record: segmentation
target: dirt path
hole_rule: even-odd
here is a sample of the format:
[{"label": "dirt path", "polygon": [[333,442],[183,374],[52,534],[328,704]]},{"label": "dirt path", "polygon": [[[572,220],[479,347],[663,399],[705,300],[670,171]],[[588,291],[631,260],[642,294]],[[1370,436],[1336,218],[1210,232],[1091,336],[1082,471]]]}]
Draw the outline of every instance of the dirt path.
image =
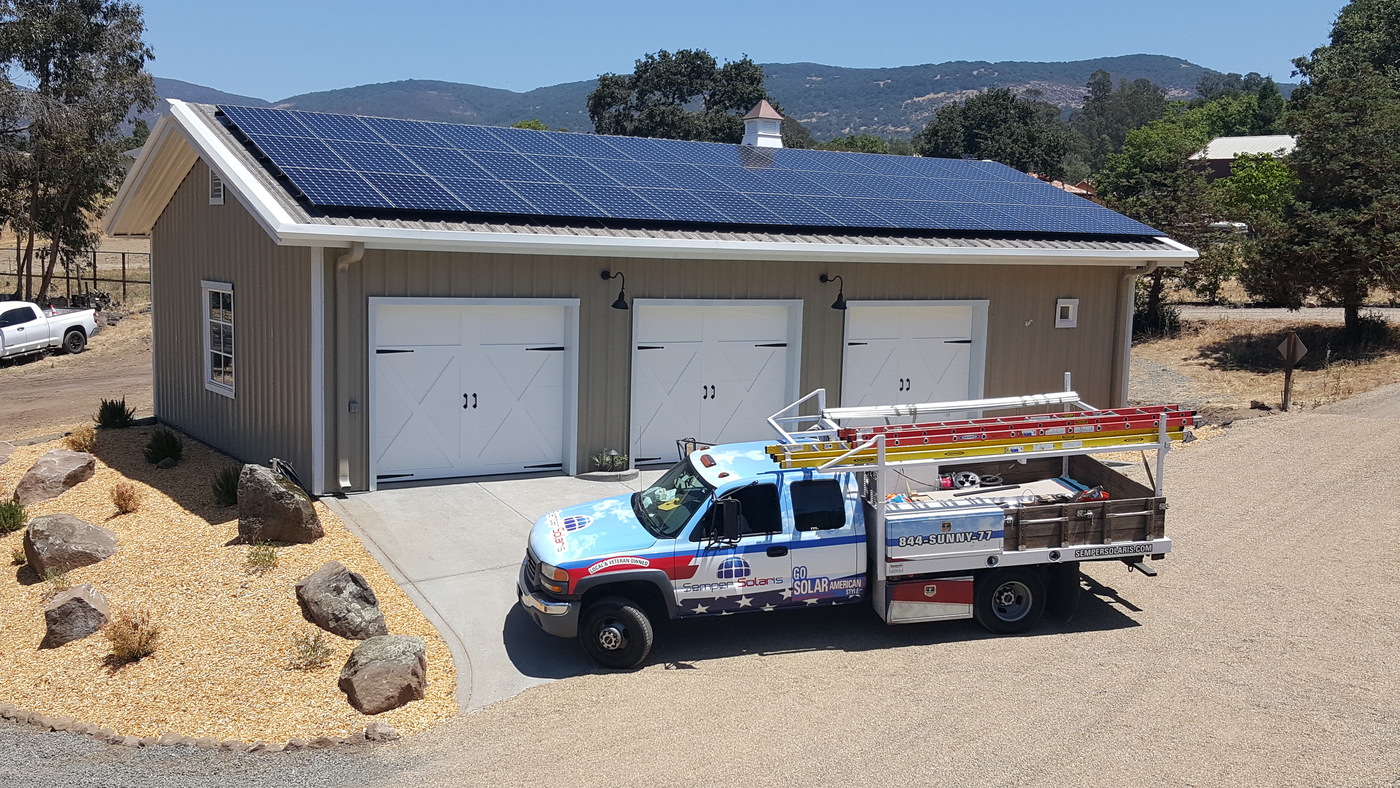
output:
[{"label": "dirt path", "polygon": [[20,440],[59,432],[91,417],[102,399],[125,399],[138,418],[153,414],[150,317],[147,313],[131,315],[117,324],[99,331],[90,341],[88,350],[76,356],[54,355],[35,360],[7,362],[0,369],[0,440]]}]

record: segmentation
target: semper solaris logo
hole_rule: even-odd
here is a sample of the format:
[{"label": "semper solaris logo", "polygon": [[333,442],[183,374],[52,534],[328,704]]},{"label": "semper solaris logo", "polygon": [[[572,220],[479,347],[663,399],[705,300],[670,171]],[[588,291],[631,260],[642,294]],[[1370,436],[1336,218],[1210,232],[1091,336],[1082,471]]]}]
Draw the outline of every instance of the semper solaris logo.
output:
[{"label": "semper solaris logo", "polygon": [[732,557],[723,561],[717,569],[717,577],[721,579],[736,579],[748,577],[751,573],[751,567],[744,559],[737,557]]}]

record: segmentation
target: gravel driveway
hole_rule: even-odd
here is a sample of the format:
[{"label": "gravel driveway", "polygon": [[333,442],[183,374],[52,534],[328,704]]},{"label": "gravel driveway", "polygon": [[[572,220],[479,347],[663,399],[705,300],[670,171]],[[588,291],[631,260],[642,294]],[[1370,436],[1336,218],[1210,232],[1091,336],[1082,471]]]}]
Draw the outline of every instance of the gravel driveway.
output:
[{"label": "gravel driveway", "polygon": [[411,740],[355,753],[301,753],[261,756],[111,748],[69,736],[0,725],[0,774],[33,783],[76,786],[631,785],[791,783],[797,785],[1393,785],[1400,780],[1400,670],[1396,666],[1400,603],[1395,557],[1399,550],[1400,386],[1391,386],[1334,406],[1240,422],[1218,437],[1171,455],[1168,483],[1173,505],[1169,527],[1178,549],[1151,580],[1110,562],[1089,567],[1089,591],[1073,621],[1047,623],[1029,637],[991,638],[968,621],[886,628],[865,608],[798,611],[780,617],[696,621],[666,628],[650,665],[635,673],[585,675],[536,688]]}]

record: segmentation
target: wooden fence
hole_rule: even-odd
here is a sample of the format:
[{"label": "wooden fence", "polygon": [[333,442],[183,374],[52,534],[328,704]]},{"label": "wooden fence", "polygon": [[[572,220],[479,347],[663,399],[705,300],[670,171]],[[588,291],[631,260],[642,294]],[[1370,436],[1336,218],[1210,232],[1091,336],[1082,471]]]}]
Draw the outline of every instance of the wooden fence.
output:
[{"label": "wooden fence", "polygon": [[[65,305],[104,307],[119,304],[130,306],[150,302],[150,257],[148,252],[91,251],[71,262],[56,267],[45,303],[61,300]],[[16,289],[16,251],[0,249],[0,300],[15,298]],[[36,250],[29,291],[34,293],[39,286],[45,261]]]}]

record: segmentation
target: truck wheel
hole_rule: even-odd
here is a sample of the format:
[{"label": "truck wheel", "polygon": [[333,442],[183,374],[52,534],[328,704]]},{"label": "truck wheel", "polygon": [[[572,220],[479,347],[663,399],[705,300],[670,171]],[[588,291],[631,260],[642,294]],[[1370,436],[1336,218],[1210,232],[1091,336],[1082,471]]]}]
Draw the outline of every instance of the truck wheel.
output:
[{"label": "truck wheel", "polygon": [[595,662],[604,667],[616,669],[630,669],[640,664],[649,653],[653,643],[653,628],[646,614],[630,599],[614,596],[600,599],[589,606],[584,612],[579,637],[583,649]]},{"label": "truck wheel", "polygon": [[81,353],[85,349],[87,342],[86,336],[80,330],[71,330],[64,337],[62,345],[65,352],[71,354]]},{"label": "truck wheel", "polygon": [[1023,568],[1008,568],[983,571],[977,578],[974,602],[974,617],[980,624],[993,633],[1006,634],[1024,632],[1036,624],[1044,613],[1045,601],[1044,585],[1034,572]]}]

